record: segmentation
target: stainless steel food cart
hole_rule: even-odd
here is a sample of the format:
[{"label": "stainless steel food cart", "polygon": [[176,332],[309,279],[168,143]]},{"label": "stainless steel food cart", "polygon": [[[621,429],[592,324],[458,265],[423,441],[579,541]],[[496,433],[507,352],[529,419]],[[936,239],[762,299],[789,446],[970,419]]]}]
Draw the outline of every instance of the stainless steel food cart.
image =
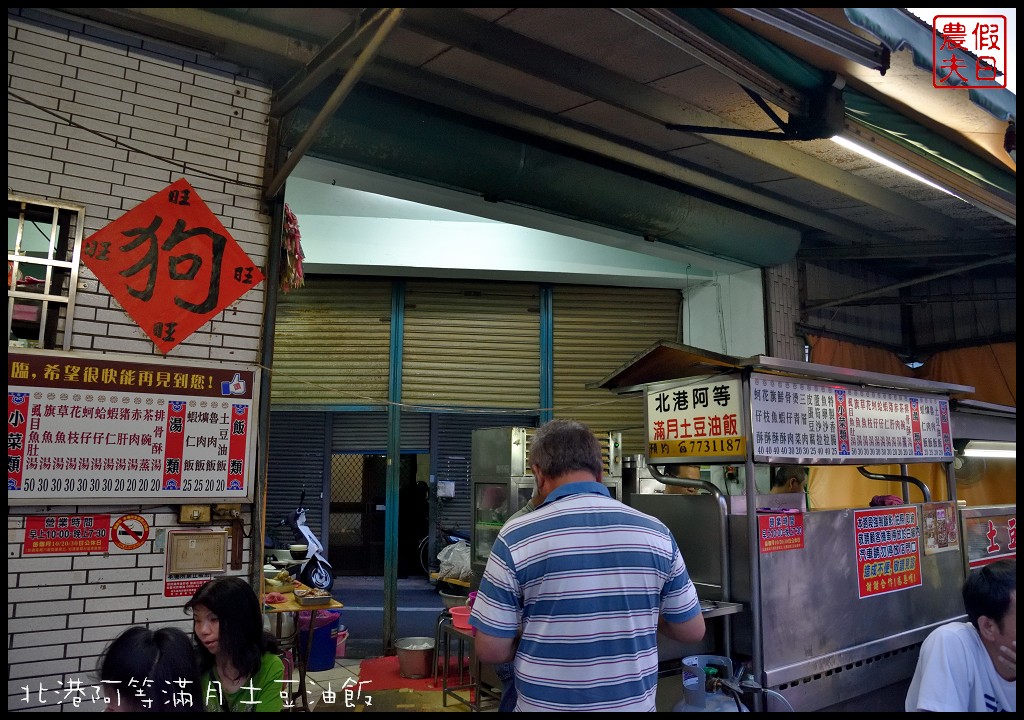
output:
[{"label": "stainless steel food cart", "polygon": [[[659,343],[596,385],[618,392],[643,392],[647,400],[647,465],[657,474],[659,466],[679,463],[740,465],[752,479],[757,465],[784,463],[874,465],[906,465],[917,463],[946,463],[951,497],[945,502],[809,511],[779,495],[758,495],[754,483],[747,481],[744,496],[729,496],[707,481],[663,481],[704,488],[706,495],[629,495],[631,504],[665,521],[676,537],[702,599],[742,604],[742,612],[722,617],[722,627],[711,626],[715,652],[745,663],[751,679],[770,692],[754,695],[754,709],[776,709],[779,694],[796,710],[872,709],[896,702],[913,672],[921,641],[938,625],[963,617],[960,588],[966,570],[959,536],[948,529],[956,524],[953,429],[950,420],[950,396],[973,388],[759,356],[740,360],[672,343]],[[693,654],[694,648],[666,645],[667,656]],[[926,518],[931,518],[935,536],[926,547],[924,532]]]}]

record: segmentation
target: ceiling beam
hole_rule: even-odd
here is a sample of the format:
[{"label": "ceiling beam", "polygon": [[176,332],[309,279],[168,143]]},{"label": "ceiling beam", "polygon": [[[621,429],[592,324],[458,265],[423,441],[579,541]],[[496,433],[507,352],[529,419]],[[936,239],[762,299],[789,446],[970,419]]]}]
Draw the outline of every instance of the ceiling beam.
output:
[{"label": "ceiling beam", "polygon": [[[828,306],[857,307],[865,307],[881,305],[904,305],[982,301],[1007,301],[1016,302],[1016,292],[992,292],[988,293],[951,294],[892,296],[866,298],[855,300],[851,300]],[[820,307],[831,301],[824,299],[808,299],[807,304],[808,308]]]},{"label": "ceiling beam", "polygon": [[896,236],[877,232],[851,221],[814,208],[792,202],[759,187],[742,183],[736,179],[685,163],[664,153],[658,153],[591,127],[549,115],[544,115],[500,96],[486,94],[481,90],[379,58],[363,75],[366,81],[397,93],[444,106],[457,108],[463,113],[522,131],[538,137],[558,142],[657,175],[760,210],[778,218],[801,224],[856,242],[899,245],[902,241]]},{"label": "ceiling beam", "polygon": [[892,290],[910,286],[956,274],[962,274],[989,265],[1006,262],[1015,261],[1015,252],[1005,255],[987,259],[965,265],[959,264],[953,268],[902,282],[891,284],[886,286],[836,299],[812,304],[808,303],[803,306],[803,311],[808,312],[835,306],[844,305],[852,301],[881,296]]},{"label": "ceiling beam", "polygon": [[[664,126],[682,125],[716,127],[745,131],[749,129],[684,103],[678,97],[626,77],[583,59],[459,10],[447,8],[418,8],[410,10],[403,27],[575,92],[624,110]],[[977,229],[945,216],[937,223],[935,211],[877,184],[782,143],[729,135],[709,134],[698,136],[706,141],[735,151],[859,202],[869,205],[943,237],[957,240],[983,236]],[[457,110],[467,111],[463,106],[444,103]]]},{"label": "ceiling beam", "polygon": [[283,188],[286,179],[316,139],[324,125],[334,114],[348,95],[393,29],[400,21],[404,12],[404,8],[393,8],[378,25],[372,37],[346,72],[337,86],[290,153],[273,178],[264,184],[263,198],[268,201],[277,195]]},{"label": "ceiling beam", "polygon": [[666,8],[612,8],[615,12],[657,37],[702,62],[747,90],[767,99],[791,115],[802,116],[808,113],[810,101],[803,93],[787,85],[730,48],[724,46]]},{"label": "ceiling beam", "polygon": [[271,117],[280,118],[290,110],[300,103],[302,99],[332,75],[341,71],[343,66],[349,62],[349,57],[355,45],[373,28],[378,26],[388,13],[388,8],[380,8],[365,22],[362,13],[358,14],[349,26],[321,48],[317,55],[307,63],[290,79],[275,92],[272,100],[270,112]]},{"label": "ceiling beam", "polygon": [[874,43],[823,19],[801,8],[732,8],[737,12],[765,23],[822,48],[884,74],[890,65],[890,52],[882,43]]},{"label": "ceiling beam", "polygon": [[996,239],[965,241],[959,243],[941,242],[908,242],[893,244],[855,244],[840,246],[818,246],[809,244],[814,241],[806,234],[795,259],[811,262],[820,261],[854,259],[858,260],[877,259],[924,258],[1002,255],[1016,251],[1016,241],[1012,239],[1000,240]]},{"label": "ceiling beam", "polygon": [[262,69],[267,65],[269,56],[293,66],[307,64],[315,55],[318,48],[305,41],[280,32],[273,31],[197,8],[173,8],[55,8],[71,15],[85,17],[112,25],[202,50],[240,65]]}]

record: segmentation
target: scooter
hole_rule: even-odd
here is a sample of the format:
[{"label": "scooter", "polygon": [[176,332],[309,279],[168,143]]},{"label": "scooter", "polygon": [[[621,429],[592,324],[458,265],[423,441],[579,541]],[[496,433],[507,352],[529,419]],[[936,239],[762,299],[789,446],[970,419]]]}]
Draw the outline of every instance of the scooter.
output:
[{"label": "scooter", "polygon": [[306,523],[306,511],[304,507],[305,489],[300,496],[299,507],[289,515],[287,523],[291,528],[298,543],[305,544],[307,548],[305,557],[298,572],[298,579],[305,585],[323,590],[332,590],[334,579],[333,568],[324,553],[325,548]]}]

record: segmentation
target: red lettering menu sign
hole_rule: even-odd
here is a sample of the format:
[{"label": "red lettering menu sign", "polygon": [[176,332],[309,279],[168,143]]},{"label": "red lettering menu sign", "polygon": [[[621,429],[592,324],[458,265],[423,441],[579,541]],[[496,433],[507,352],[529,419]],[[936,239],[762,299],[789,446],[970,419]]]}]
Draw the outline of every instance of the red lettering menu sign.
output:
[{"label": "red lettering menu sign", "polygon": [[[254,413],[259,401],[260,374],[258,367],[193,360],[183,363],[152,357],[142,360],[128,356],[12,350],[8,355],[8,503],[66,505],[136,501],[142,503],[188,503],[252,499],[257,423]],[[137,525],[127,535],[142,533]]]},{"label": "red lettering menu sign", "polygon": [[854,510],[855,543],[859,596],[861,598],[904,590],[922,585],[921,566],[921,539],[917,505]]},{"label": "red lettering menu sign", "polygon": [[162,352],[167,353],[261,281],[265,277],[186,180],[180,179],[86,239],[82,247],[83,262]]},{"label": "red lettering menu sign", "polygon": [[763,512],[759,510],[757,515],[759,550],[761,554],[781,551],[802,549],[804,545],[804,518],[803,513],[795,512]]},{"label": "red lettering menu sign", "polygon": [[23,554],[108,552],[111,525],[109,513],[97,515],[60,515],[26,516]]}]

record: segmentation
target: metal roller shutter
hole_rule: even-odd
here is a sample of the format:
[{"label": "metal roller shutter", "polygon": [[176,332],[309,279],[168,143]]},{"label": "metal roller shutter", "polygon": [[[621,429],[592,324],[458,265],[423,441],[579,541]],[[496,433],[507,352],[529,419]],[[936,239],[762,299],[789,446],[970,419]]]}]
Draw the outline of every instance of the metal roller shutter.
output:
[{"label": "metal roller shutter", "polygon": [[496,282],[409,281],[406,286],[406,297],[403,346],[403,378],[402,401],[405,405],[450,406],[535,410],[539,405],[540,340],[539,333],[539,288],[533,284]]},{"label": "metal roller shutter", "polygon": [[[351,412],[332,412],[332,436],[331,449],[333,453],[386,454],[388,437],[388,421],[386,412],[351,411]],[[428,453],[430,437],[430,416],[423,413],[403,412],[401,419],[401,451]]]},{"label": "metal roller shutter", "polygon": [[295,541],[287,528],[278,528],[278,522],[288,517],[298,506],[302,490],[305,490],[305,505],[307,509],[307,524],[318,538],[322,538],[322,509],[321,494],[324,488],[325,453],[327,448],[327,414],[323,412],[294,412],[271,410],[268,462],[268,479],[266,505],[266,530],[268,535],[290,543]]},{"label": "metal roller shutter", "polygon": [[645,452],[643,397],[621,397],[602,389],[587,389],[586,385],[601,379],[659,340],[679,341],[679,290],[558,285],[553,290],[553,392],[554,416],[574,418],[586,423],[596,432],[622,431],[622,455]]},{"label": "metal roller shutter", "polygon": [[384,403],[388,397],[389,353],[392,285],[390,281],[335,277],[307,277],[305,285],[300,289],[280,296],[276,318],[272,389],[272,403],[318,405]]}]

